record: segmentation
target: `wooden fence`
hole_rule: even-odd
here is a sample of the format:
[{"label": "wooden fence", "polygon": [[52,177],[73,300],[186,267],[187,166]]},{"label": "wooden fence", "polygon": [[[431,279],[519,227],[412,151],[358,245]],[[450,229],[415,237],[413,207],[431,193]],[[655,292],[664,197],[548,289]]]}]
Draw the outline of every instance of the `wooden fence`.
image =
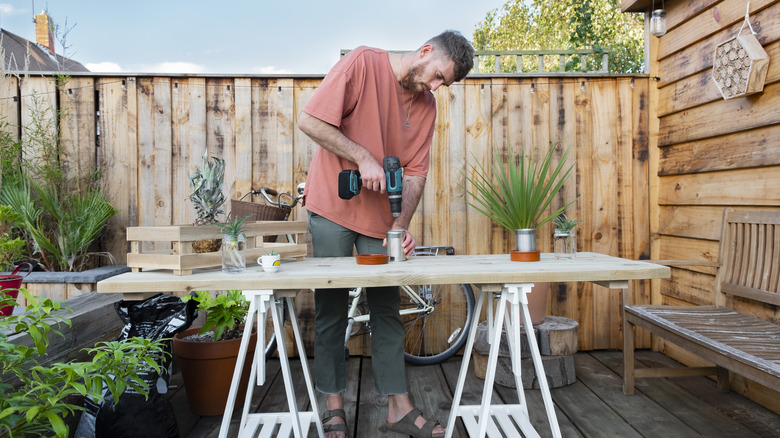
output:
[{"label": "wooden fence", "polygon": [[[125,234],[126,226],[192,223],[195,213],[188,200],[188,172],[194,170],[205,150],[226,160],[226,196],[239,199],[252,189],[267,186],[290,192],[304,180],[315,144],[296,128],[296,117],[323,77],[117,76],[74,75],[58,93],[49,77],[5,77],[0,85],[0,109],[5,120],[22,136],[33,104],[61,110],[62,161],[70,169],[98,167],[105,191],[119,211],[106,233],[105,246],[121,262],[128,250]],[[420,245],[449,244],[460,254],[507,253],[514,238],[467,205],[462,173],[466,162],[486,161],[495,146],[503,153],[540,152],[552,142],[559,157],[565,148],[574,148],[569,160],[576,160],[576,174],[568,181],[555,203],[577,200],[566,214],[579,220],[578,249],[634,259],[649,257],[648,141],[647,78],[594,76],[516,77],[479,75],[436,91],[438,115],[431,156],[432,164],[425,193],[411,227]],[[587,284],[558,284],[551,289],[548,313],[572,318],[580,323],[580,349],[620,348],[620,293]],[[552,251],[551,226],[541,228],[538,239],[543,251]],[[634,302],[649,302],[648,286],[637,281]],[[311,308],[303,305],[301,319],[312,318]]]}]

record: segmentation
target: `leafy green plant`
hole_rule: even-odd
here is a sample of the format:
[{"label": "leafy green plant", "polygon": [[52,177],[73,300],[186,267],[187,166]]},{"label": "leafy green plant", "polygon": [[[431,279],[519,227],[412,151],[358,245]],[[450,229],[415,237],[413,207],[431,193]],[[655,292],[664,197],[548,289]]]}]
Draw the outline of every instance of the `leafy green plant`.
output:
[{"label": "leafy green plant", "polygon": [[74,193],[62,194],[53,186],[31,183],[12,186],[4,186],[0,196],[0,202],[10,206],[21,215],[21,222],[27,235],[31,237],[45,265],[49,270],[60,271],[79,271],[89,254],[90,246],[100,235],[109,220],[118,211],[108,201],[102,192],[97,189],[89,189]]},{"label": "leafy green plant", "polygon": [[565,169],[570,148],[565,151],[556,166],[552,167],[553,149],[551,145],[543,159],[539,162],[521,152],[518,159],[509,159],[507,164],[502,162],[498,151],[494,152],[490,165],[486,167],[479,162],[463,175],[473,188],[470,193],[474,201],[466,201],[487,217],[509,230],[537,228],[556,217],[575,201],[573,201],[556,210],[551,215],[546,215],[546,210],[574,168],[574,164]]},{"label": "leafy green plant", "polygon": [[576,226],[582,222],[577,222],[576,218],[572,219],[568,219],[565,213],[562,213],[554,219],[554,224],[556,228],[555,233],[564,234],[570,234]]},{"label": "leafy green plant", "polygon": [[[39,364],[39,357],[45,354],[50,341],[49,334],[63,335],[59,330],[60,324],[71,326],[71,320],[53,313],[60,311],[70,311],[66,303],[35,297],[22,287],[19,292],[28,300],[25,314],[0,317],[0,361],[4,379],[14,376],[15,381],[5,380],[0,384],[0,436],[18,437],[37,436],[53,436],[64,438],[69,437],[69,429],[64,419],[76,412],[85,410],[82,406],[73,403],[75,396],[88,396],[98,401],[104,401],[104,389],[108,390],[117,402],[125,389],[130,388],[143,395],[148,397],[148,386],[138,375],[139,371],[151,369],[158,373],[162,371],[155,359],[165,354],[164,341],[152,341],[141,338],[132,338],[124,342],[100,342],[93,348],[84,349],[92,356],[92,361],[60,363],[44,365]],[[15,344],[9,341],[9,337],[19,333],[27,333],[33,343],[32,347]],[[13,300],[0,294],[0,303],[8,304]]]},{"label": "leafy green plant", "polygon": [[11,229],[17,225],[17,223],[21,218],[10,206],[0,205],[0,271],[12,269],[12,262],[21,257],[25,250],[26,246],[26,242],[18,237],[13,237],[9,235]]},{"label": "leafy green plant", "polygon": [[262,255],[267,256],[274,256],[279,255],[279,253],[273,250],[270,252],[265,253]]},{"label": "leafy green plant", "polygon": [[240,290],[229,290],[224,294],[212,296],[210,292],[206,291],[198,291],[195,296],[182,297],[182,301],[186,302],[191,299],[196,301],[198,304],[197,310],[206,312],[206,321],[199,333],[204,334],[212,330],[214,331],[214,339],[219,341],[239,338],[242,334],[241,326],[245,321],[248,313],[249,303]]}]

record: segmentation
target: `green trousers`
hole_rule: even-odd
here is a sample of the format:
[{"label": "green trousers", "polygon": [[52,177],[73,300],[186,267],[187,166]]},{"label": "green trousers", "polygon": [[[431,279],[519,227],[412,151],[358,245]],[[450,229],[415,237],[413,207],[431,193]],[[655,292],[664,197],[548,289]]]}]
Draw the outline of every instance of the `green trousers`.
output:
[{"label": "green trousers", "polygon": [[[382,395],[398,395],[407,393],[403,347],[404,328],[399,314],[400,292],[398,287],[381,287],[364,290],[368,302],[371,322],[371,341],[372,363],[376,391]],[[346,361],[344,349],[349,300],[348,289],[316,289],[315,294],[315,331],[314,352],[316,388],[321,392],[328,394],[342,393],[346,388]],[[310,211],[308,225],[312,237],[313,257],[351,257],[355,247],[358,254],[386,253],[386,249],[382,244],[382,240],[359,234]]]}]

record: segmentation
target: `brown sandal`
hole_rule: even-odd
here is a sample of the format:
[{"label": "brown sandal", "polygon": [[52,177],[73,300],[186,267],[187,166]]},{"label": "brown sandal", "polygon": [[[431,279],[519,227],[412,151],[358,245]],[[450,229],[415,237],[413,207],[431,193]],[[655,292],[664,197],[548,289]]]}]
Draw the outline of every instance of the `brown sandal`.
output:
[{"label": "brown sandal", "polygon": [[433,429],[441,423],[435,420],[427,420],[425,424],[422,428],[418,428],[415,423],[416,418],[419,416],[424,416],[420,410],[414,407],[410,412],[405,415],[401,420],[395,423],[386,422],[386,426],[387,430],[399,433],[406,435],[410,435],[416,438],[437,438],[444,437],[446,433],[433,434]]},{"label": "brown sandal", "polygon": [[321,420],[323,427],[323,433],[335,432],[339,432],[344,433],[345,437],[349,438],[349,433],[346,424],[336,423],[334,424],[324,424],[334,418],[341,418],[346,423],[346,415],[344,409],[334,409],[332,410],[328,410],[323,413]]}]

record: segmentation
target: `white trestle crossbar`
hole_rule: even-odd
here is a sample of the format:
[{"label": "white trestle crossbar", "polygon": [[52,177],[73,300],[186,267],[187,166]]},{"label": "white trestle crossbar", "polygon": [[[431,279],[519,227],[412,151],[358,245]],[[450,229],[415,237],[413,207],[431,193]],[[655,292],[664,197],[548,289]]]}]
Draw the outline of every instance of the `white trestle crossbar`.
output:
[{"label": "white trestle crossbar", "polygon": [[[498,308],[494,319],[492,307],[492,299],[488,300],[487,312],[488,320],[488,337],[490,347],[481,404],[477,405],[460,405],[464,384],[473,347],[479,318],[473,318],[454,396],[452,409],[447,426],[446,438],[452,437],[456,419],[460,416],[470,437],[502,437],[501,430],[508,436],[516,436],[517,424],[525,437],[540,437],[530,421],[521,376],[521,316],[524,327],[533,327],[528,307],[527,293],[531,293],[533,283],[505,284],[500,292]],[[491,401],[502,331],[505,325],[513,373],[518,395],[519,405],[491,405]],[[547,416],[553,437],[560,438],[561,434],[534,331],[526,330],[527,337]],[[487,294],[492,298],[494,291],[488,291],[484,286],[480,288],[474,315],[480,315],[483,303]]]},{"label": "white trestle crossbar", "polygon": [[[321,424],[314,390],[307,363],[305,347],[300,335],[293,306],[293,296],[288,295],[275,297],[273,290],[244,290],[243,293],[249,302],[248,318],[244,331],[220,430],[219,438],[227,438],[242,370],[246,357],[253,324],[257,321],[258,328],[257,338],[259,344],[265,341],[265,324],[267,313],[271,312],[274,330],[289,408],[289,412],[271,413],[249,413],[255,381],[258,386],[265,384],[265,349],[260,344],[256,347],[238,433],[238,438],[251,437],[289,437],[291,432],[295,438],[305,438],[311,423],[315,423],[319,437],[325,435]],[[301,363],[312,411],[298,412],[289,362],[283,335],[283,300],[287,303],[291,324]],[[274,432],[278,424],[278,432]]]}]

